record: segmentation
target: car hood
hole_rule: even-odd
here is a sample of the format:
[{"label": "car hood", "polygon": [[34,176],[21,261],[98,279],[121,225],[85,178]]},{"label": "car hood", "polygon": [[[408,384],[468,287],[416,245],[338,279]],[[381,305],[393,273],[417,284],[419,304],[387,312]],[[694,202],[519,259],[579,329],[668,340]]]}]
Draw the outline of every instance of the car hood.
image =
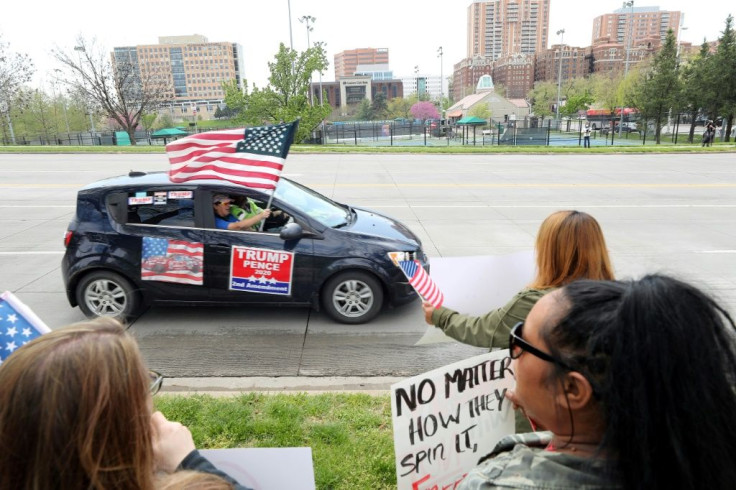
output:
[{"label": "car hood", "polygon": [[421,242],[417,236],[403,224],[391,218],[367,209],[361,208],[351,208],[356,212],[356,217],[351,224],[341,230],[351,233],[391,239],[404,242],[413,246],[421,247]]}]

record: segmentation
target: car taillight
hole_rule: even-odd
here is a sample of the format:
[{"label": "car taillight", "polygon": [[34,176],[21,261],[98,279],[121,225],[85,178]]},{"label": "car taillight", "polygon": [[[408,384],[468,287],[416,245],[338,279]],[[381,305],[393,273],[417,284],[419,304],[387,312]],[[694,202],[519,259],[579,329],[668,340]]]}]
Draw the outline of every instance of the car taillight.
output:
[{"label": "car taillight", "polygon": [[65,232],[64,240],[64,244],[65,248],[68,247],[69,244],[71,240],[73,233],[73,232],[68,230],[68,231]]}]

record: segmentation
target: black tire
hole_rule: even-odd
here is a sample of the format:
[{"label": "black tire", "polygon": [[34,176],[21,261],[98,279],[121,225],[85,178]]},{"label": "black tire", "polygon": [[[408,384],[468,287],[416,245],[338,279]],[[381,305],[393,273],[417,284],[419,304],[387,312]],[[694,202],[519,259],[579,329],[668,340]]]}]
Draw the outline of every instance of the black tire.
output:
[{"label": "black tire", "polygon": [[376,317],[382,308],[384,295],[380,282],[371,274],[360,271],[346,271],[336,275],[326,282],[321,295],[322,305],[328,315],[338,322],[348,324],[358,324],[365,323]]},{"label": "black tire", "polygon": [[140,295],[129,281],[119,274],[109,271],[95,271],[83,277],[76,287],[76,298],[81,311],[89,318],[94,318],[104,316],[114,317],[124,322],[135,318],[139,314],[141,305]]}]

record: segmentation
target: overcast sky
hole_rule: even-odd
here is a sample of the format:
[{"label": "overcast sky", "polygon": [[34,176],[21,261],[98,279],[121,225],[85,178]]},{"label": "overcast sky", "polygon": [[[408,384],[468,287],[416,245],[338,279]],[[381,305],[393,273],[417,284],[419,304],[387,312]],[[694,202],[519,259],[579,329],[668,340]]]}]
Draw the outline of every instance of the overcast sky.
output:
[{"label": "overcast sky", "polygon": [[[202,34],[211,42],[237,42],[244,47],[246,77],[250,84],[265,85],[269,74],[267,64],[278,50],[279,42],[290,44],[288,0],[223,0],[207,2],[184,0],[125,0],[118,2],[79,0],[25,2],[17,0],[4,0],[0,13],[0,34],[3,42],[9,43],[12,51],[26,53],[33,59],[37,69],[36,84],[48,79],[56,66],[47,53],[54,47],[72,49],[79,33],[112,51],[113,47],[158,43],[158,36]],[[301,51],[307,47],[306,25],[297,20],[307,14],[317,18],[309,41],[325,41],[330,67],[322,81],[334,80],[333,55],[343,50],[367,47],[389,48],[390,67],[396,77],[412,75],[417,64],[420,74],[440,75],[440,61],[437,52],[441,45],[444,53],[442,67],[445,78],[452,74],[453,65],[466,56],[466,16],[471,0],[371,0],[367,2],[352,0],[290,0],[293,47]],[[623,2],[619,0],[551,0],[549,45],[560,41],[554,32],[565,28],[564,43],[575,46],[590,46],[593,18],[620,8]],[[663,10],[679,10],[685,13],[682,40],[700,44],[704,38],[715,41],[722,31],[728,14],[736,14],[736,3],[732,0],[706,0],[701,3],[690,0],[662,0],[658,3],[636,0],[635,6],[658,6]]]}]

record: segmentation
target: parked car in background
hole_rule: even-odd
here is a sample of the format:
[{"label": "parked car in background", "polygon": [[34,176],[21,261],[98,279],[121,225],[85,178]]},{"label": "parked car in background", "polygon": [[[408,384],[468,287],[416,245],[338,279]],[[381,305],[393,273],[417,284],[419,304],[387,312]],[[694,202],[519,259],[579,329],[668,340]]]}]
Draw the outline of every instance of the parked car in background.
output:
[{"label": "parked car in background", "polygon": [[146,307],[159,304],[173,304],[182,306],[263,304],[278,307],[289,305],[307,305],[324,311],[336,321],[355,324],[370,321],[385,307],[403,304],[418,298],[396,261],[401,258],[415,260],[427,270],[429,266],[419,238],[399,221],[368,209],[341,204],[286,178],[280,180],[271,203],[272,209],[283,211],[289,220],[270,231],[232,231],[215,228],[213,196],[224,193],[240,205],[248,199],[261,208],[268,206],[269,196],[263,192],[222,181],[200,180],[172,184],[166,173],[133,173],[93,183],[78,191],[76,211],[66,233],[62,272],[70,306],[78,306],[88,317],[109,316],[130,319],[140,314]]}]

